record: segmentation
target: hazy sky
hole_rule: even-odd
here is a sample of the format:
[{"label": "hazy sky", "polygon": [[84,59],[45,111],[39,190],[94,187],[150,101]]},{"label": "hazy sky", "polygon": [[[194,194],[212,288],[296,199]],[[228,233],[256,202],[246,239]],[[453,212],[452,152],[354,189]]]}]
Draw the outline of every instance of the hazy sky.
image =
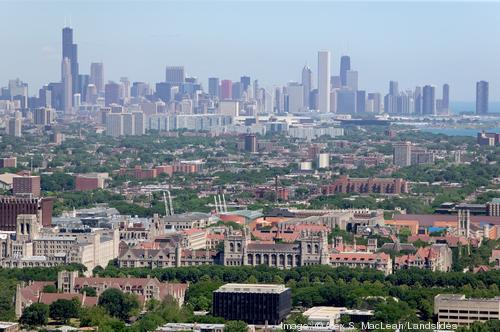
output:
[{"label": "hazy sky", "polygon": [[79,52],[80,73],[88,73],[91,61],[104,61],[106,80],[116,80],[125,75],[132,81],[145,81],[153,83],[163,80],[165,65],[184,65],[188,74],[199,78],[206,89],[209,75],[236,80],[244,73],[258,79],[264,87],[299,80],[301,69],[307,62],[316,72],[317,50],[328,49],[332,52],[332,74],[338,74],[340,54],[350,54],[352,68],[359,71],[359,88],[386,93],[389,80],[397,80],[401,89],[412,88],[416,85],[433,84],[439,87],[437,98],[441,96],[441,85],[446,82],[451,84],[451,100],[475,100],[475,81],[490,80],[490,100],[500,100],[500,2],[379,2],[241,1],[99,1],[0,1],[0,86],[6,85],[8,79],[18,77],[30,84],[30,94],[34,94],[43,83],[60,80],[61,44],[61,29],[70,18]]}]

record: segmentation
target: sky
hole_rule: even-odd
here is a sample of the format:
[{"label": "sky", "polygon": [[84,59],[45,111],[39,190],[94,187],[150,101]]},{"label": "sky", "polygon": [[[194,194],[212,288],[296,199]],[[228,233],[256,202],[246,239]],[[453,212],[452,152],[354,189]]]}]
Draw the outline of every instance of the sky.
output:
[{"label": "sky", "polygon": [[207,77],[237,80],[245,74],[259,80],[261,86],[285,85],[288,81],[299,81],[302,67],[307,63],[312,69],[316,81],[317,51],[326,49],[332,52],[332,75],[338,75],[340,55],[351,55],[351,68],[359,72],[359,89],[387,94],[390,79],[398,81],[400,89],[412,89],[417,85],[431,84],[438,86],[437,97],[441,98],[441,84],[450,83],[450,99],[457,101],[473,101],[475,97],[475,83],[479,80],[490,81],[490,100],[500,100],[500,2],[404,1],[379,2],[303,1],[123,1],[114,0],[94,1],[50,1],[0,0],[0,86],[6,86],[8,80],[17,77],[30,84],[30,95],[35,94],[43,84],[60,80],[61,54],[61,31],[66,21],[74,30],[74,41],[78,44],[80,73],[89,73],[90,63],[103,61],[105,70],[105,80],[118,81],[123,75],[132,81],[161,82],[164,78],[165,65],[184,65],[188,75],[197,77],[207,90]]}]

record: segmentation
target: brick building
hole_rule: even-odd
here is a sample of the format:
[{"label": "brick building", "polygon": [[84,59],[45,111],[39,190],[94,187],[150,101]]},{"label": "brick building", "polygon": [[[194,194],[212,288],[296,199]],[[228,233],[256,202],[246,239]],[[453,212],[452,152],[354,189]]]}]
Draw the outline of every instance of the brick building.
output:
[{"label": "brick building", "polygon": [[0,168],[16,168],[17,166],[17,158],[15,157],[9,157],[7,158],[0,158]]},{"label": "brick building", "polygon": [[34,197],[39,197],[41,192],[40,176],[23,175],[25,176],[15,177],[13,180],[13,193],[16,195],[31,195]]},{"label": "brick building", "polygon": [[322,186],[321,191],[323,195],[329,195],[337,193],[370,193],[393,194],[409,193],[408,182],[400,178],[351,178],[344,174],[331,184]]},{"label": "brick building", "polygon": [[49,198],[38,198],[16,197],[0,196],[0,230],[9,231],[15,231],[17,223],[17,216],[23,214],[36,214],[42,221],[42,226],[50,226],[52,222],[52,218],[53,200]]}]

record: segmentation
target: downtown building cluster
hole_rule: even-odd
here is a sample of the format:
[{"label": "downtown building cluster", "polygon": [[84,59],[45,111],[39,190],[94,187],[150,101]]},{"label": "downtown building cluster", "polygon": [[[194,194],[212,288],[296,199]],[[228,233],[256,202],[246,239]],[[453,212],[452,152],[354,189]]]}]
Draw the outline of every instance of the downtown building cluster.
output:
[{"label": "downtown building cluster", "polygon": [[[303,130],[310,130],[300,117],[315,114],[314,120],[323,119],[320,114],[330,114],[338,117],[382,114],[412,116],[431,116],[446,115],[450,113],[450,87],[447,83],[442,86],[442,98],[437,98],[436,87],[432,85],[419,86],[411,90],[400,90],[398,82],[390,81],[387,95],[376,92],[368,92],[358,86],[359,73],[351,65],[351,58],[346,55],[341,56],[338,75],[332,75],[332,56],[330,51],[319,51],[316,76],[307,64],[302,70],[299,81],[289,82],[285,86],[265,87],[257,80],[243,74],[238,80],[209,77],[206,91],[197,77],[188,75],[184,66],[167,65],[165,69],[165,80],[153,84],[137,81],[132,82],[125,76],[116,81],[105,81],[103,62],[91,62],[89,74],[81,72],[78,57],[78,46],[74,39],[72,27],[65,27],[62,32],[61,80],[47,84],[40,88],[36,96],[29,95],[28,84],[18,79],[9,80],[7,87],[0,89],[0,107],[4,112],[4,125],[8,134],[20,137],[24,123],[50,127],[59,119],[70,121],[77,118],[89,119],[103,128],[107,135],[114,136],[143,135],[147,130],[166,131],[182,129],[194,130],[255,132],[290,131],[300,136]],[[488,114],[489,83],[481,80],[476,87],[476,113],[480,115]]]}]

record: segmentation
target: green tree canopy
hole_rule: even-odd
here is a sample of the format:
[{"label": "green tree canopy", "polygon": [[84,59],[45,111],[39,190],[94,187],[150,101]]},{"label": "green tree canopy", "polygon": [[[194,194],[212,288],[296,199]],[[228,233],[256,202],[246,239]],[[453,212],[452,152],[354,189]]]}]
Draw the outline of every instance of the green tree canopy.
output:
[{"label": "green tree canopy", "polygon": [[103,306],[107,311],[110,315],[123,320],[127,320],[133,315],[138,313],[139,306],[139,302],[136,296],[132,294],[124,294],[121,290],[114,288],[109,288],[102,293],[99,298],[99,305]]},{"label": "green tree canopy", "polygon": [[45,304],[41,303],[35,303],[30,306],[26,307],[23,311],[19,321],[22,324],[30,326],[40,326],[48,324],[49,312],[49,306]]}]

